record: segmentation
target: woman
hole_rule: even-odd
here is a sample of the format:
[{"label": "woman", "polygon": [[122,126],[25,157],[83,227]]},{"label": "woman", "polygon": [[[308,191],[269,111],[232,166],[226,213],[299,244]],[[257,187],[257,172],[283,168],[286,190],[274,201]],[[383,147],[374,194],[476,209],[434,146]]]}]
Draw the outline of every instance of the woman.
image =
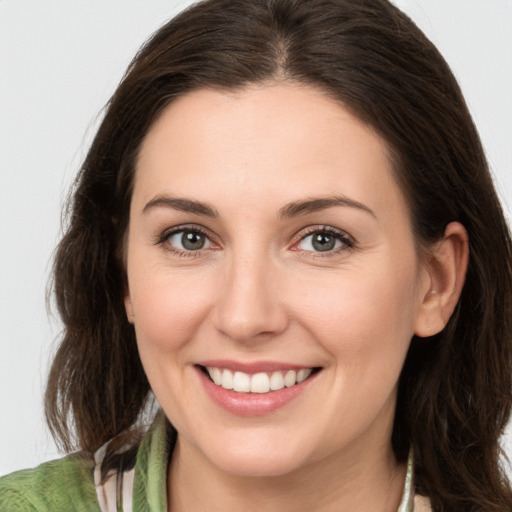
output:
[{"label": "woman", "polygon": [[[509,417],[511,393],[511,271],[510,238],[475,128],[456,82],[441,56],[409,19],[386,1],[210,0],[189,9],[160,29],[136,56],[110,104],[75,185],[68,230],[60,244],[54,268],[56,298],[66,330],[51,371],[46,398],[48,422],[65,449],[79,448],[79,454],[4,478],[0,485],[0,505],[8,510],[117,510],[185,510],[361,510],[510,511],[512,504],[511,488],[501,472],[499,438]],[[162,409],[153,414],[151,391]],[[148,433],[143,426],[156,415]]]}]

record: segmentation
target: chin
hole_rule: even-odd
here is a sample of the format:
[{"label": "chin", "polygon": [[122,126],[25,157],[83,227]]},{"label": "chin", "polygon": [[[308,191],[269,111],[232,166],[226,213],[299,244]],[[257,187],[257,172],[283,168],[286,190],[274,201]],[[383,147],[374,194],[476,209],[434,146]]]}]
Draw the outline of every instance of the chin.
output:
[{"label": "chin", "polygon": [[285,454],[276,454],[276,456],[268,457],[264,453],[252,456],[248,455],[242,457],[238,456],[226,456],[211,462],[215,464],[218,469],[227,474],[240,477],[250,477],[259,478],[284,476],[294,472],[302,466],[301,461],[282,456]]},{"label": "chin", "polygon": [[278,442],[272,442],[269,438],[262,435],[259,439],[249,442],[228,441],[216,444],[201,451],[218,470],[234,476],[245,477],[274,477],[283,476],[295,472],[305,464],[305,451],[300,449],[300,443],[290,442],[289,439]]}]

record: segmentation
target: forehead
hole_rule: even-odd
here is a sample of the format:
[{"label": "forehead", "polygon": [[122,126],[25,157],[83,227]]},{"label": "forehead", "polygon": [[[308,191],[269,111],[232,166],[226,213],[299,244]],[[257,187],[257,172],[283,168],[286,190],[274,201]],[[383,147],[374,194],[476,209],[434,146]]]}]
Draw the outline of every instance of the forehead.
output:
[{"label": "forehead", "polygon": [[386,145],[383,139],[336,101],[318,89],[294,84],[273,84],[248,87],[234,92],[204,89],[191,92],[169,105],[154,124],[144,140],[137,165],[134,200],[150,200],[153,194],[191,195],[226,207],[231,203],[237,207],[265,202],[269,205],[288,202],[306,196],[344,195],[372,205],[372,209],[389,209],[391,205],[405,207],[402,195],[394,179]]}]

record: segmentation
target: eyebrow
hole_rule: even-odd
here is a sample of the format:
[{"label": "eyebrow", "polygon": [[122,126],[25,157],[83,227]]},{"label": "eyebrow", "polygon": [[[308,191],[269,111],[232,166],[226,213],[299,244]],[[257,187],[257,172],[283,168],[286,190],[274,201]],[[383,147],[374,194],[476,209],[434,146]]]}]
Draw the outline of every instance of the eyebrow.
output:
[{"label": "eyebrow", "polygon": [[[313,198],[304,200],[300,200],[289,203],[281,208],[278,213],[278,218],[289,218],[312,213],[333,207],[340,206],[356,208],[370,214],[376,219],[376,215],[372,210],[363,204],[343,196],[333,196],[329,197]],[[145,205],[142,213],[146,213],[152,209],[162,207],[213,218],[218,218],[220,213],[212,206],[206,203],[186,198],[182,198],[167,196],[156,196]]]},{"label": "eyebrow", "polygon": [[146,213],[151,210],[158,207],[162,207],[213,218],[217,218],[219,215],[218,211],[213,207],[205,203],[185,198],[180,198],[168,196],[157,196],[148,202],[143,209],[143,213]]},{"label": "eyebrow", "polygon": [[312,213],[333,207],[340,206],[355,208],[365,212],[376,218],[375,213],[365,205],[361,203],[343,196],[332,196],[328,197],[314,198],[291,202],[280,209],[278,215],[279,218],[288,218]]}]

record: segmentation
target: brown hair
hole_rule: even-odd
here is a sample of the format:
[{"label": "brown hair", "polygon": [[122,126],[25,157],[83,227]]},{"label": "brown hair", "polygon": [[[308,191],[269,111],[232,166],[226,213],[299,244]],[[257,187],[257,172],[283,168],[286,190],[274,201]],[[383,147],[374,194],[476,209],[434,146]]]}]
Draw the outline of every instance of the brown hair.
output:
[{"label": "brown hair", "polygon": [[375,129],[387,141],[398,180],[409,203],[418,244],[427,246],[441,237],[448,222],[459,221],[467,228],[470,242],[470,260],[465,286],[455,313],[442,333],[427,339],[413,338],[400,380],[396,416],[392,441],[397,460],[404,461],[411,444],[414,450],[417,491],[430,496],[435,511],[512,511],[512,496],[509,484],[501,469],[499,440],[510,413],[512,381],[512,266],[510,236],[493,185],[479,137],[453,74],[437,50],[408,17],[385,0],[209,0],[187,9],[156,32],[136,56],[107,106],[104,118],[75,183],[68,212],[69,222],[55,257],[54,286],[57,305],[66,330],[53,363],[46,393],[46,410],[49,427],[67,450],[75,444],[89,454],[111,438],[129,439],[147,406],[150,389],[138,356],[134,330],[126,319],[123,301],[125,277],[119,251],[127,225],[137,152],[148,129],[165,107],[176,98],[200,87],[235,88],[271,80],[289,80],[322,88]]}]

